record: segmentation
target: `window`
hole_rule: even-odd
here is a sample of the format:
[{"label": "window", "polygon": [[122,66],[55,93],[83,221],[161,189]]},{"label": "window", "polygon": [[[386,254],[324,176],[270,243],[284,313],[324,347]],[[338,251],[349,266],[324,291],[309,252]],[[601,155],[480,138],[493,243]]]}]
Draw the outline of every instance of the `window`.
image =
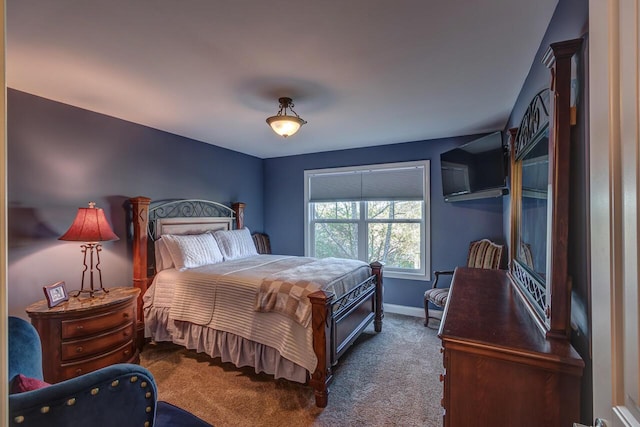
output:
[{"label": "window", "polygon": [[358,259],[368,262],[379,261],[385,263],[384,276],[426,280],[430,280],[429,251],[429,161],[412,162],[305,171],[305,212],[306,216],[305,251],[307,255],[320,258],[335,257]]}]

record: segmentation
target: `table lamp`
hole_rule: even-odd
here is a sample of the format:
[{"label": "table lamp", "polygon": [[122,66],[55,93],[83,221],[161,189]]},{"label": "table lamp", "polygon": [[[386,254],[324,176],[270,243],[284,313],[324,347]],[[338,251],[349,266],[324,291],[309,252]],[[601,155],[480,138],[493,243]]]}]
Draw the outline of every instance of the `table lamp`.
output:
[{"label": "table lamp", "polygon": [[[105,216],[103,209],[95,207],[95,202],[90,202],[88,208],[79,208],[76,216],[70,228],[58,239],[66,241],[80,241],[85,243],[81,245],[82,251],[84,255],[84,266],[82,274],[81,288],[74,297],[78,297],[81,293],[89,293],[90,297],[94,297],[94,293],[101,291],[108,294],[108,290],[103,287],[100,266],[100,258],[99,254],[102,250],[102,245],[98,242],[119,240],[118,236],[113,232]],[[94,272],[97,271],[100,289],[94,289]],[[85,289],[84,284],[86,271],[89,270],[89,289]],[[89,265],[87,265],[87,255],[89,255]],[[94,264],[94,252],[96,261]]]}]

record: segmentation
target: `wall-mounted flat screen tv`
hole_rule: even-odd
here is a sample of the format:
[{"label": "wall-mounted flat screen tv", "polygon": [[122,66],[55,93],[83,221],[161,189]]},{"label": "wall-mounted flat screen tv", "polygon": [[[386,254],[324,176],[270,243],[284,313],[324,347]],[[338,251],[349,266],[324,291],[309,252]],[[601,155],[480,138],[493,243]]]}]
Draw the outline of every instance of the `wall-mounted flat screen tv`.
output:
[{"label": "wall-mounted flat screen tv", "polygon": [[443,193],[445,201],[449,202],[492,197],[500,197],[508,193],[507,184],[507,151],[502,142],[502,134],[498,131],[485,136],[443,153],[440,155]]}]

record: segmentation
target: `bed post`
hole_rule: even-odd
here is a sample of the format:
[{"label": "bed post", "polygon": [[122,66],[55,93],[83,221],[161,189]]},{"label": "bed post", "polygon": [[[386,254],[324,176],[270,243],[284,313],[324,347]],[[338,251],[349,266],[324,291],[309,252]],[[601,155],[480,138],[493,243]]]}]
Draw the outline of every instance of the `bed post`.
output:
[{"label": "bed post", "polygon": [[241,202],[237,202],[232,204],[232,209],[233,209],[235,213],[236,225],[236,229],[242,229],[244,226],[244,211],[246,204]]},{"label": "bed post", "polygon": [[140,289],[137,302],[137,325],[136,338],[138,347],[142,346],[144,342],[144,318],[142,310],[142,297],[148,287],[147,240],[147,233],[150,198],[140,196],[129,199],[132,207],[133,243],[132,247],[133,255],[133,286]]},{"label": "bed post", "polygon": [[382,270],[383,264],[377,261],[370,264],[373,273],[376,277],[376,285],[375,307],[374,328],[376,332],[381,332],[382,328],[382,320],[384,316],[383,303],[383,277]]},{"label": "bed post", "polygon": [[316,368],[310,380],[310,384],[314,389],[315,399],[317,407],[323,408],[327,406],[329,390],[328,386],[333,377],[330,356],[331,351],[330,346],[330,331],[331,325],[329,319],[330,306],[333,295],[320,290],[312,293],[308,296],[312,305],[312,322],[313,348],[318,360]]}]

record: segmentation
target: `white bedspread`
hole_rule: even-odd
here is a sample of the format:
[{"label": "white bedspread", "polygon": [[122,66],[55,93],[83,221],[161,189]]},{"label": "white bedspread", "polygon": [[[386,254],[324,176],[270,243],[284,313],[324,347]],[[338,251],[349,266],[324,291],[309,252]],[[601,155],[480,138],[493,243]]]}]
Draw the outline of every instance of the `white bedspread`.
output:
[{"label": "white bedspread", "polygon": [[[313,350],[313,339],[310,325],[304,326],[284,314],[277,312],[259,312],[255,310],[259,290],[264,277],[276,277],[282,272],[312,263],[315,258],[281,256],[275,255],[259,255],[252,257],[199,267],[180,272],[174,269],[164,270],[157,274],[152,285],[144,296],[144,307],[145,317],[154,310],[170,310],[169,318],[174,321],[182,321],[204,326],[220,331],[228,332],[275,349],[285,358],[311,372],[315,370],[317,360]],[[349,289],[354,285],[364,281],[370,274],[369,265],[363,264],[347,275],[341,271],[331,283],[334,289]],[[173,341],[179,343],[185,337],[173,336]],[[179,329],[171,333],[180,334]]]}]

